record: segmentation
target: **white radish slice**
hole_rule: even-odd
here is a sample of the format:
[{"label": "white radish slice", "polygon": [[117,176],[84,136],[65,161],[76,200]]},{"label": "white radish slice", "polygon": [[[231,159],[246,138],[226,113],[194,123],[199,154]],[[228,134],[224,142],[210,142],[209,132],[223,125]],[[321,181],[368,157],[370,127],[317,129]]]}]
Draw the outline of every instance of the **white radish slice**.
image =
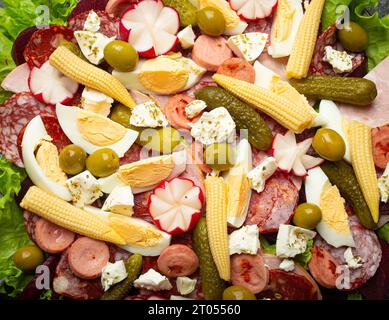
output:
[{"label": "white radish slice", "polygon": [[271,15],[276,6],[278,0],[229,0],[231,8],[236,11],[239,16],[244,19],[249,20],[256,20],[265,18]]}]

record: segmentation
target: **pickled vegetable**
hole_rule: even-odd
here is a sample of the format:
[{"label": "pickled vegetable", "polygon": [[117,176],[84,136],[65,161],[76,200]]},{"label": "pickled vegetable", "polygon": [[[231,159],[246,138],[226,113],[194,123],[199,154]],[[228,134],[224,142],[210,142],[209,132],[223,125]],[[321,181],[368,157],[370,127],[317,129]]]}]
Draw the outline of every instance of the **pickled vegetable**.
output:
[{"label": "pickled vegetable", "polygon": [[127,42],[119,40],[114,40],[107,44],[104,49],[104,57],[107,63],[112,67],[118,71],[123,72],[129,72],[134,70],[139,61],[139,57],[137,51]]},{"label": "pickled vegetable", "polygon": [[86,167],[94,176],[99,177],[105,177],[110,175],[114,173],[119,167],[119,158],[117,154],[111,149],[107,148],[103,148],[96,151],[89,156],[86,161]]},{"label": "pickled vegetable", "polygon": [[80,173],[84,170],[86,162],[86,154],[84,150],[80,147],[76,145],[72,144],[62,149],[59,155],[59,163],[61,168],[66,174],[75,175]]},{"label": "pickled vegetable", "polygon": [[179,14],[181,26],[185,27],[186,26],[190,25],[195,26],[197,23],[197,17],[196,15],[197,9],[192,3],[190,0],[162,0],[165,5],[173,8],[176,9]]},{"label": "pickled vegetable", "polygon": [[88,61],[86,57],[83,54],[78,45],[70,41],[62,41],[60,44],[60,46],[63,46],[70,50],[73,53],[82,59],[86,61]]},{"label": "pickled vegetable", "polygon": [[223,300],[256,300],[255,296],[251,291],[246,288],[241,286],[237,286],[233,285],[225,289],[223,293]]},{"label": "pickled vegetable", "polygon": [[328,177],[331,183],[337,186],[342,196],[352,207],[355,213],[359,219],[362,225],[369,229],[375,229],[376,225],[373,220],[368,206],[365,200],[362,192],[352,167],[344,161],[342,160],[335,162],[326,162],[320,166],[325,173]]},{"label": "pickled vegetable", "polygon": [[295,79],[290,79],[290,84],[300,93],[308,97],[318,99],[323,99],[346,103],[359,106],[364,106],[369,104],[377,97],[377,91],[375,83],[367,79],[362,78],[344,77],[322,76],[311,76],[307,78],[299,80]]},{"label": "pickled vegetable", "polygon": [[263,119],[258,112],[248,105],[244,103],[223,89],[213,86],[207,86],[194,93],[197,99],[205,101],[207,105],[207,110],[211,110],[223,106],[228,110],[236,124],[237,130],[247,129],[248,133],[248,140],[253,147],[262,150],[267,150],[270,148],[272,141],[272,133],[267,123]]},{"label": "pickled vegetable", "polygon": [[125,263],[127,274],[127,278],[113,286],[106,292],[105,292],[101,298],[101,300],[121,300],[125,298],[130,290],[134,282],[138,277],[141,271],[142,267],[142,256],[139,254],[133,254]]},{"label": "pickled vegetable", "polygon": [[317,225],[320,221],[322,218],[322,216],[320,208],[314,204],[306,203],[301,203],[297,208],[294,214],[293,218],[293,222],[296,226],[307,229],[315,229]]},{"label": "pickled vegetable", "polygon": [[211,7],[205,7],[197,12],[197,21],[198,25],[202,32],[208,35],[213,36],[219,36],[225,31],[226,25],[225,19],[223,15],[220,11],[215,8]]},{"label": "pickled vegetable", "polygon": [[330,161],[337,161],[342,160],[344,156],[346,147],[343,138],[335,131],[331,129],[325,128],[320,128],[316,133],[313,139],[312,145],[316,152],[323,158]]},{"label": "pickled vegetable", "polygon": [[28,245],[30,246],[25,246],[20,248],[16,251],[14,255],[13,260],[16,266],[20,269],[25,272],[34,272],[37,266],[41,265],[44,261],[44,256],[42,250],[38,247],[34,245]]},{"label": "pickled vegetable", "polygon": [[225,143],[220,143],[218,144],[212,144],[207,147],[204,152],[205,163],[210,166],[214,169],[220,171],[225,171],[229,169],[234,165],[235,159],[235,151],[229,144]]},{"label": "pickled vegetable", "polygon": [[349,22],[348,28],[345,27],[341,29],[339,29],[337,34],[340,42],[345,49],[354,52],[362,52],[367,48],[368,44],[368,35],[366,31],[358,24],[354,22]]},{"label": "pickled vegetable", "polygon": [[202,287],[205,300],[221,300],[222,298],[223,292],[226,286],[225,282],[219,277],[219,273],[213,260],[209,244],[206,224],[206,220],[203,216],[199,221],[196,226],[193,233],[193,242],[194,248],[199,259],[200,273],[200,277],[202,280]]}]

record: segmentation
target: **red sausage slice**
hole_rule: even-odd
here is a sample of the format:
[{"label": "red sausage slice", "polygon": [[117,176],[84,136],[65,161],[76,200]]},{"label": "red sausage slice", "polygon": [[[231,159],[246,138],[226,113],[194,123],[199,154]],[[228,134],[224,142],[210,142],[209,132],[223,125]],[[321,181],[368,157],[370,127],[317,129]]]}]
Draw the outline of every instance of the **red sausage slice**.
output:
[{"label": "red sausage slice", "polygon": [[226,60],[221,64],[217,70],[217,74],[221,74],[238,79],[239,80],[246,81],[250,83],[255,83],[255,71],[252,65],[243,59],[234,57]]},{"label": "red sausage slice", "polygon": [[82,237],[75,241],[72,245],[69,250],[69,254],[68,258],[70,267],[73,273],[79,277],[85,279],[94,279],[100,276],[102,270],[105,266],[109,260],[110,255],[108,246],[104,242],[92,239],[86,237]]},{"label": "red sausage slice", "polygon": [[175,244],[170,246],[163,250],[157,261],[157,265],[159,270],[165,275],[169,277],[174,277],[191,275],[193,273],[197,270],[199,263],[198,258],[194,251],[187,246],[180,244]]},{"label": "red sausage slice", "polygon": [[233,255],[231,259],[231,281],[233,285],[237,285],[245,287],[251,291],[255,294],[259,293],[267,286],[269,279],[269,272],[265,265],[263,257],[259,254],[255,255],[240,254],[238,255]]},{"label": "red sausage slice", "polygon": [[372,131],[373,156],[375,164],[378,168],[385,169],[387,164],[389,161],[389,124],[378,128],[374,128]]},{"label": "red sausage slice", "polygon": [[227,41],[222,37],[212,37],[205,35],[201,35],[196,39],[192,52],[192,59],[199,65],[211,72],[216,72],[219,66],[226,60],[233,57],[232,52],[227,45]]},{"label": "red sausage slice", "polygon": [[40,219],[35,226],[35,240],[39,247],[43,250],[50,253],[58,253],[63,251],[73,243],[75,236],[74,233],[50,222],[50,221],[44,219]]},{"label": "red sausage slice", "polygon": [[165,114],[168,120],[170,121],[171,125],[177,129],[183,129],[190,130],[191,128],[190,124],[194,123],[200,118],[198,116],[190,120],[186,115],[185,108],[188,104],[194,100],[194,99],[186,95],[182,94],[178,94],[171,97],[168,101],[165,107]]},{"label": "red sausage slice", "polygon": [[327,288],[335,288],[337,276],[336,271],[338,264],[337,262],[331,255],[328,251],[322,248],[315,246],[312,251],[312,258],[309,263],[309,268],[312,275],[319,284]]}]

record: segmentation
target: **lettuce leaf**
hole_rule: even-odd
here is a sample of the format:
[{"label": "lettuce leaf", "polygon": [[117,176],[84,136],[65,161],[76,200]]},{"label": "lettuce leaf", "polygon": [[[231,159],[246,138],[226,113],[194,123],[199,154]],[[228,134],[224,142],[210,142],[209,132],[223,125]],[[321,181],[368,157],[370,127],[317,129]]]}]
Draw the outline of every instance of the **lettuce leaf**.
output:
[{"label": "lettuce leaf", "polygon": [[25,285],[31,280],[31,275],[25,274],[14,265],[12,258],[16,250],[20,247],[31,243],[25,229],[22,212],[15,200],[15,197],[20,190],[22,181],[25,179],[26,175],[25,171],[15,166],[3,158],[0,158],[0,194],[2,195],[0,199],[0,277],[1,281],[0,288],[0,293],[5,293],[12,297],[14,297],[24,289]]},{"label": "lettuce leaf", "polygon": [[377,233],[380,238],[389,243],[389,222],[382,226],[382,227],[378,229]]},{"label": "lettuce leaf", "polygon": [[263,251],[268,254],[276,255],[276,244],[270,244],[269,242],[264,236],[260,235],[260,245]]},{"label": "lettuce leaf", "polygon": [[342,5],[347,6],[349,6],[352,0],[326,0],[325,3],[322,14],[321,20],[322,26],[322,27],[323,32],[325,30],[336,21],[341,12],[338,11],[338,13],[336,12],[338,7]]},{"label": "lettuce leaf", "polygon": [[353,291],[353,292],[348,293],[347,298],[347,300],[363,300],[363,297],[361,293],[357,291]]},{"label": "lettuce leaf", "polygon": [[298,263],[303,267],[306,269],[308,269],[308,264],[312,257],[312,254],[313,240],[308,240],[307,242],[307,246],[305,252],[301,254],[295,256],[294,261]]}]

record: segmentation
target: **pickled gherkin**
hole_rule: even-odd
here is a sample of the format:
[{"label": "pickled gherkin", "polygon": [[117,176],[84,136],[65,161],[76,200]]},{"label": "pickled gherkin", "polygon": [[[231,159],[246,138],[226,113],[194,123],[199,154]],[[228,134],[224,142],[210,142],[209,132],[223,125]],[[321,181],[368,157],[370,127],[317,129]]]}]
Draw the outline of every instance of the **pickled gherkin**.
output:
[{"label": "pickled gherkin", "polygon": [[175,9],[176,9],[179,14],[181,25],[182,26],[184,27],[190,25],[195,26],[197,23],[197,18],[196,14],[197,12],[197,8],[192,4],[190,0],[162,0],[164,4],[164,5],[169,6]]},{"label": "pickled gherkin", "polygon": [[200,276],[205,300],[221,300],[222,298],[223,292],[226,287],[226,283],[220,278],[219,273],[212,257],[211,251],[209,246],[207,230],[206,224],[206,220],[203,216],[199,221],[196,226],[193,233],[193,238],[194,248],[199,259],[200,271]]},{"label": "pickled gherkin", "polygon": [[272,133],[267,123],[263,119],[258,112],[223,89],[213,86],[208,86],[201,89],[195,93],[196,98],[205,101],[207,105],[207,110],[211,110],[222,106],[226,108],[235,122],[237,129],[248,129],[248,140],[253,147],[262,150],[266,150],[270,148],[272,140]]},{"label": "pickled gherkin", "polygon": [[368,206],[365,200],[361,189],[356,178],[353,168],[343,160],[335,162],[328,162],[328,161],[321,165],[321,169],[322,169],[329,179],[331,183],[337,186],[341,195],[352,207],[355,213],[359,219],[362,225],[369,229],[375,229],[376,225],[373,220]]},{"label": "pickled gherkin", "polygon": [[105,292],[101,298],[101,300],[121,300],[126,297],[134,282],[138,277],[141,271],[142,267],[142,256],[139,254],[133,254],[125,263],[127,274],[127,278],[113,286],[109,290]]}]

